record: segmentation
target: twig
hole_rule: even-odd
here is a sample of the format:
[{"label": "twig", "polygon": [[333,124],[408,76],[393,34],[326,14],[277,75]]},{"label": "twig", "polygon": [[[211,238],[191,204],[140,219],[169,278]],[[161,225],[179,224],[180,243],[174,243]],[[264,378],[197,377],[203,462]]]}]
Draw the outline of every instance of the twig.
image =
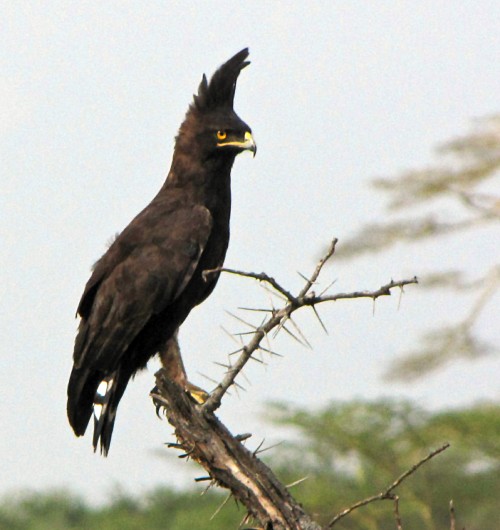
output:
[{"label": "twig", "polygon": [[399,496],[395,494],[394,499],[394,514],[396,521],[397,530],[403,530],[401,517],[399,511]]},{"label": "twig", "polygon": [[332,528],[335,523],[359,507],[364,506],[375,501],[389,499],[395,500],[395,495],[391,492],[398,486],[408,477],[416,471],[420,467],[428,461],[448,448],[451,444],[447,443],[444,445],[428,454],[428,455],[413,466],[399,477],[384,491],[378,494],[357,502],[348,508],[336,515],[328,524],[328,528]]},{"label": "twig", "polygon": [[311,287],[316,281],[324,265],[333,255],[335,251],[336,245],[339,239],[334,238],[331,243],[326,253],[319,261],[314,272],[311,277],[306,283],[304,287],[301,291],[298,297],[299,299],[304,297],[307,293]]},{"label": "twig", "polygon": [[202,274],[203,279],[206,281],[213,275],[222,272],[224,272],[232,274],[251,278],[268,283],[277,291],[290,301],[294,299],[293,295],[283,287],[272,277],[263,272],[262,273],[246,272],[238,270],[223,267],[219,267],[219,268],[204,270]]},{"label": "twig", "polygon": [[449,506],[450,514],[450,530],[456,530],[456,525],[455,512],[453,500],[450,500]]},{"label": "twig", "polygon": [[305,298],[304,305],[314,305],[325,302],[341,300],[342,299],[367,298],[375,299],[381,296],[390,296],[392,289],[397,287],[401,288],[410,284],[418,284],[418,279],[415,275],[412,279],[396,281],[392,280],[378,289],[373,291],[356,291],[349,293],[339,293],[331,295],[319,296],[310,296]]}]

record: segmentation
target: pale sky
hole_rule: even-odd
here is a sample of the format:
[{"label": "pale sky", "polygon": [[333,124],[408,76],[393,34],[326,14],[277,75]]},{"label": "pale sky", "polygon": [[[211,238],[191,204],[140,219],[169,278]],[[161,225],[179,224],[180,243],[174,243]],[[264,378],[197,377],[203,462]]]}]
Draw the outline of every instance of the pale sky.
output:
[{"label": "pale sky", "polygon": [[[119,409],[109,458],[93,454],[90,434],[77,440],[66,421],[66,391],[76,327],[75,310],[93,262],[105,251],[107,241],[146,205],[160,187],[169,168],[175,134],[202,76],[248,45],[252,64],[241,74],[235,100],[236,112],[252,127],[258,146],[258,157],[238,156],[233,171],[233,211],[227,267],[271,273],[292,291],[302,287],[297,271],[310,273],[322,248],[335,236],[344,241],[366,222],[382,220],[383,199],[367,186],[370,178],[430,164],[435,145],[470,130],[471,119],[500,112],[500,6],[497,1],[345,2],[252,2],[132,2],[3,1],[0,21],[1,299],[1,377],[0,494],[27,489],[69,488],[96,503],[107,499],[118,489],[139,494],[160,485],[190,485],[198,471],[177,460],[162,444],[171,440],[171,426],[157,419],[148,396],[157,362],[130,384]],[[314,348],[311,352],[280,335],[273,345],[284,356],[249,365],[241,382],[248,390],[227,396],[218,414],[234,432],[254,432],[250,447],[281,437],[265,420],[265,403],[277,399],[318,408],[335,399],[406,397],[433,409],[499,398],[500,361],[458,362],[416,384],[388,384],[379,377],[391,361],[413,344],[428,326],[452,321],[465,313],[454,297],[409,287],[398,311],[398,296],[379,300],[374,314],[369,300],[347,301],[320,309],[330,334],[326,337],[310,314],[297,317]],[[321,280],[325,286],[336,278],[334,290],[375,289],[389,280],[424,274],[436,267],[482,271],[498,257],[499,233],[487,231],[422,246],[397,246],[390,254],[327,267]],[[190,379],[210,390],[214,386],[200,374],[220,380],[226,355],[235,346],[221,328],[242,332],[242,327],[224,311],[269,303],[267,294],[251,281],[223,275],[212,297],[189,316],[181,331],[181,343]],[[498,341],[498,298],[489,305],[478,327],[484,337]],[[171,457],[158,459],[158,450]]]}]

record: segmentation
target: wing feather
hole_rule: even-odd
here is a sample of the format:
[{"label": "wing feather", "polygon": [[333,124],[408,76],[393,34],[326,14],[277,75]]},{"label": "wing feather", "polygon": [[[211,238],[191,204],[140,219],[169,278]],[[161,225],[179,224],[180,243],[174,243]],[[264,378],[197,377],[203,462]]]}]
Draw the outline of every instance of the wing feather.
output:
[{"label": "wing feather", "polygon": [[[178,209],[157,224],[144,242],[134,247],[127,253],[122,253],[123,258],[108,271],[98,271],[99,263],[104,263],[106,254],[98,264],[93,273],[99,272],[99,278],[85,292],[81,302],[88,311],[82,318],[76,342],[74,355],[75,367],[89,366],[107,373],[115,368],[130,344],[144,327],[152,316],[162,311],[179,297],[191,279],[209,238],[212,226],[212,219],[209,211],[202,205]],[[89,303],[89,293],[93,294],[90,310],[84,305]],[[114,245],[120,246],[120,237]],[[111,247],[108,252],[117,251]]]}]

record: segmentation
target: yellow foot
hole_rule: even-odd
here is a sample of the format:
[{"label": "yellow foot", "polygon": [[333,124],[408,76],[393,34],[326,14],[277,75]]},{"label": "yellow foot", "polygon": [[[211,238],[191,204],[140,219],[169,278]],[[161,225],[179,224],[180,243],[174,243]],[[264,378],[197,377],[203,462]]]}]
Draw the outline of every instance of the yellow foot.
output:
[{"label": "yellow foot", "polygon": [[191,396],[193,400],[199,404],[205,403],[209,397],[209,395],[206,391],[195,385],[187,381],[185,388],[186,392]]}]

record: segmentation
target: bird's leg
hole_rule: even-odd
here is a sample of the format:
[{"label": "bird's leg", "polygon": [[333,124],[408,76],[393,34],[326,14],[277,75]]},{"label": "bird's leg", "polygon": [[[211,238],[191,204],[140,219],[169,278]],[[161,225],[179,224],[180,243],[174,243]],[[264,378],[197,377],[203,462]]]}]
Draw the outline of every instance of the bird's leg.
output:
[{"label": "bird's leg", "polygon": [[178,340],[178,331],[177,329],[173,336],[167,341],[165,345],[160,351],[160,356],[161,362],[169,378],[175,382],[189,394],[197,403],[201,404],[205,402],[209,397],[208,393],[199,387],[193,384],[188,381],[181,355]]}]

